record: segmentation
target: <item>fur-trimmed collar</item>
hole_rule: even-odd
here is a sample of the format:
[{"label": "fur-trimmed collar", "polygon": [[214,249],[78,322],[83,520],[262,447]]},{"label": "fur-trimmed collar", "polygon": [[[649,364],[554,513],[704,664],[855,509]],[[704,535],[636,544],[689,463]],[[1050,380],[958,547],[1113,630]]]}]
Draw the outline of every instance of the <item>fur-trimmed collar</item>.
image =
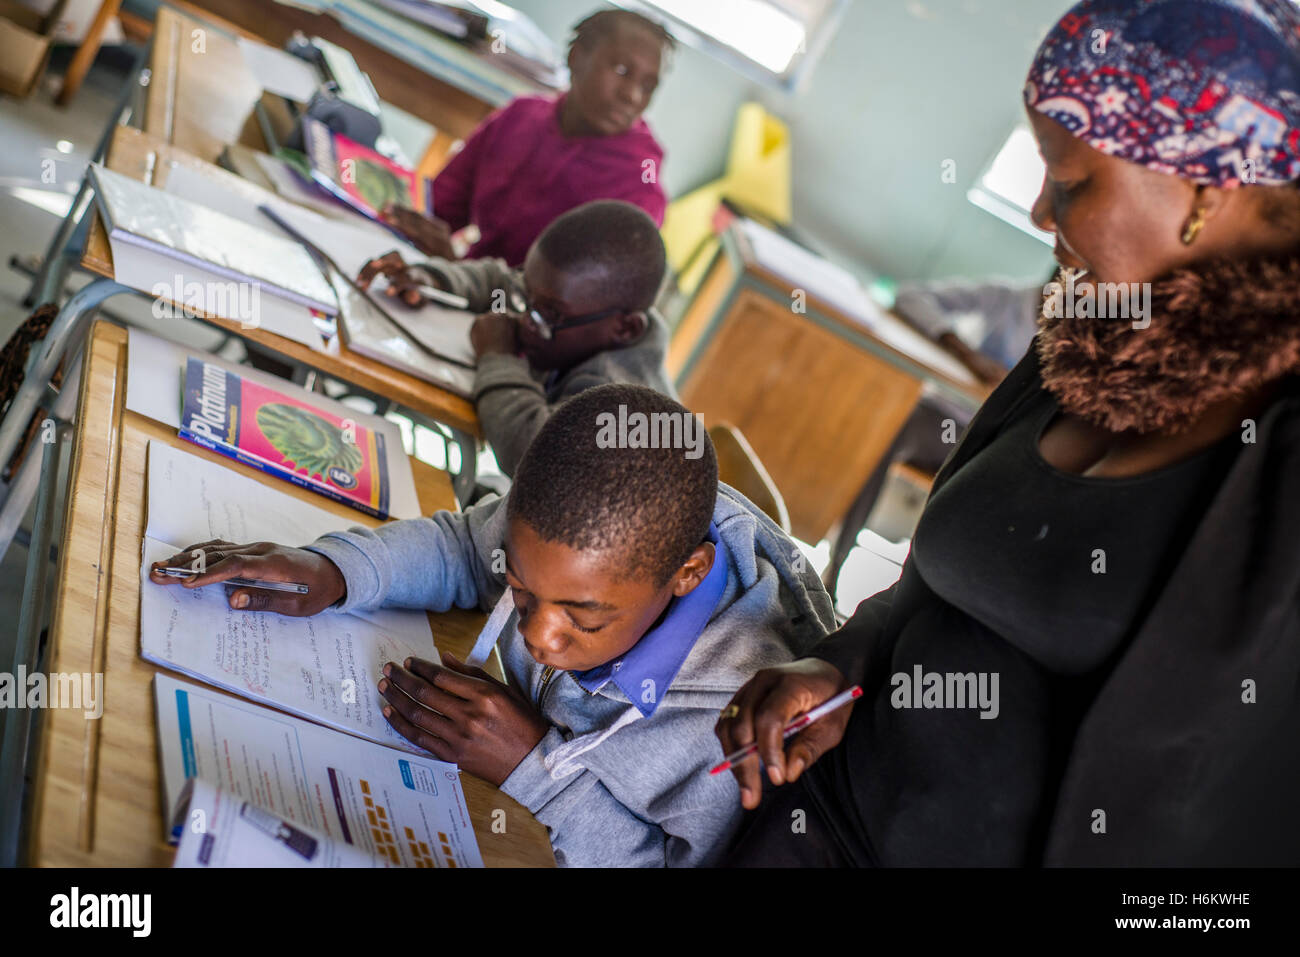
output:
[{"label": "fur-trimmed collar", "polygon": [[1062,310],[1049,308],[1050,296],[1038,321],[1041,333],[1036,339],[1044,384],[1069,412],[1112,431],[1173,434],[1187,430],[1211,404],[1247,394],[1272,381],[1300,371],[1300,252],[1277,257],[1215,261],[1180,269],[1151,284],[1149,326],[1139,329],[1130,318],[1056,317]]}]

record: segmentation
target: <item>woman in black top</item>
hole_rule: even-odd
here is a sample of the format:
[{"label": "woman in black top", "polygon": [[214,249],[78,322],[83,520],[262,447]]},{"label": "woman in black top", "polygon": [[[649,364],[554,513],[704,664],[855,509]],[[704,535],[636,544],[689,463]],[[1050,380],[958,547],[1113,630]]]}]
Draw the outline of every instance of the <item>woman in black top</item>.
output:
[{"label": "woman in black top", "polygon": [[[1047,297],[1034,346],[983,407],[937,478],[898,584],[861,604],[852,620],[805,659],[760,673],[739,691],[717,726],[725,753],[757,739],[771,786],[765,796],[757,760],[734,769],[749,816],[729,859],[732,864],[978,865],[1295,863],[1300,857],[1300,747],[1300,325],[1295,312],[1300,285],[1300,15],[1286,0],[1084,0],[1060,21],[1038,51],[1024,96],[1048,173],[1033,212],[1037,226],[1055,233],[1063,280]],[[782,745],[781,727],[854,683],[865,695]]]}]

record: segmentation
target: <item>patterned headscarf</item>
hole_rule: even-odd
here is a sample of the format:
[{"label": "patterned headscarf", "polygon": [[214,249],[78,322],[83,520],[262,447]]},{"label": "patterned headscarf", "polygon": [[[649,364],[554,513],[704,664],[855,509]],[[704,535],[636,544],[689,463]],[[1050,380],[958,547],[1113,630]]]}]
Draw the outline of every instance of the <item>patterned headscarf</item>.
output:
[{"label": "patterned headscarf", "polygon": [[1024,89],[1025,104],[1065,126],[1072,134],[1102,152],[1202,184],[1231,188],[1247,182],[1273,186],[1300,178],[1300,10],[1289,0],[1084,0],[1072,8],[1049,33],[1037,52]]}]

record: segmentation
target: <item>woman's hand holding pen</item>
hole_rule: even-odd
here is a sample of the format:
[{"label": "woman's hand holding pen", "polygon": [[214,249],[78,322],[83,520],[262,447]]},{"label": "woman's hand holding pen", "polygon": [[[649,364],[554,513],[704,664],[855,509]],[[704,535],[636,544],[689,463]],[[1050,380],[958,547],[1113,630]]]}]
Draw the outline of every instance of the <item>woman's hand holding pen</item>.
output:
[{"label": "woman's hand holding pen", "polygon": [[417,211],[389,203],[379,214],[381,220],[401,233],[419,250],[426,255],[452,260],[457,258],[451,240],[451,230],[447,223],[435,217],[426,216]]},{"label": "woman's hand holding pen", "polygon": [[404,666],[393,662],[386,664],[378,688],[388,703],[383,710],[390,725],[404,737],[441,760],[453,763],[498,787],[546,734],[550,726],[521,694],[479,669],[470,667],[444,652],[441,665],[418,658],[408,658]]},{"label": "woman's hand holding pen", "polygon": [[[758,755],[767,766],[770,779],[778,785],[795,781],[805,769],[840,742],[847,727],[852,707],[841,707],[811,724],[789,740],[788,749],[783,744],[783,730],[790,722],[847,689],[849,685],[844,675],[828,662],[814,658],[805,658],[778,667],[761,670],[737,691],[731,702],[736,712],[729,717],[726,710],[714,729],[726,755],[754,742],[758,743]],[[751,758],[732,765],[731,770],[740,788],[742,804],[746,809],[756,808],[761,801],[762,789],[759,761]]]},{"label": "woman's hand holding pen", "polygon": [[[263,542],[239,545],[218,539],[190,545],[177,555],[151,565],[150,580],[159,585],[180,585],[186,588],[195,588],[222,582],[234,577],[306,584],[310,590],[305,594],[271,591],[258,587],[231,586],[227,597],[230,608],[251,611],[270,611],[289,616],[311,616],[334,604],[346,595],[346,583],[340,571],[330,560],[315,552]],[[186,566],[196,573],[188,578],[168,577],[158,570],[168,566]]]}]

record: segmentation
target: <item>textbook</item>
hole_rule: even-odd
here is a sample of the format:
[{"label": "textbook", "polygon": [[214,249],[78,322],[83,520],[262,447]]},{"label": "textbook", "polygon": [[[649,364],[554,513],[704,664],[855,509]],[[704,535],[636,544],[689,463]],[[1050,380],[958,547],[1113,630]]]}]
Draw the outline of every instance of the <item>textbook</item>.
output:
[{"label": "textbook", "polygon": [[[473,313],[429,303],[397,323],[391,313],[377,302],[377,296],[363,294],[335,272],[330,278],[342,307],[338,327],[340,340],[349,350],[380,362],[467,399],[472,399],[475,377],[473,353],[469,338],[469,331],[475,317]],[[389,304],[393,313],[403,308],[399,305]]]},{"label": "textbook", "polygon": [[[167,560],[194,543],[221,540],[242,543],[264,541],[302,546],[329,532],[349,528],[349,520],[186,450],[152,439],[148,444],[147,517],[140,567],[140,654],[147,660],[255,701],[393,748],[419,753],[420,749],[396,732],[381,713],[384,701],[377,689],[384,663],[417,657],[436,662],[439,657],[426,611],[384,608],[343,613],[329,611],[310,617],[235,611],[229,607],[224,585],[195,588],[155,584],[148,575],[153,562]],[[190,551],[184,563],[192,567],[206,559]]]},{"label": "textbook", "polygon": [[304,145],[311,176],[316,184],[337,199],[373,220],[380,222],[379,213],[389,203],[419,211],[425,203],[423,178],[414,171],[396,163],[372,149],[331,130],[325,123],[305,115],[302,120]]},{"label": "textbook", "polygon": [[247,328],[260,328],[323,351],[338,309],[337,299],[317,264],[299,244],[220,212],[93,164],[88,169],[113,254],[114,278],[120,283],[179,306],[212,317],[238,321]]},{"label": "textbook", "polygon": [[414,755],[371,743],[159,673],[153,678],[164,808],[170,813],[165,839],[178,844],[175,867],[483,867],[457,766],[424,754]]},{"label": "textbook", "polygon": [[389,518],[389,475],[385,436],[355,421],[314,407],[309,403],[193,356],[186,361],[180,431],[180,437],[382,519]]},{"label": "textbook", "polygon": [[402,432],[398,423],[377,415],[366,413],[321,393],[316,393],[264,371],[206,352],[178,344],[132,327],[128,331],[126,407],[180,433],[184,380],[189,358],[196,358],[239,375],[244,380],[260,383],[309,404],[314,410],[329,412],[342,419],[350,418],[356,423],[382,435],[387,455],[390,518],[414,518],[422,516],[410,460],[404,449]]}]

